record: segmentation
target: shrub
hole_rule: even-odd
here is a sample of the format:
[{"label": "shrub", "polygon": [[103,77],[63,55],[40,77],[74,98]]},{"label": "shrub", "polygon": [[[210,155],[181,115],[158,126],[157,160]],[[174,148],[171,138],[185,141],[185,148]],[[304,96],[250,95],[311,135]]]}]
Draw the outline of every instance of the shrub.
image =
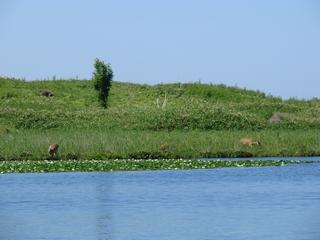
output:
[{"label": "shrub", "polygon": [[102,106],[106,108],[110,89],[113,76],[113,72],[109,64],[106,64],[102,61],[96,58],[94,66],[95,67],[95,71],[93,74],[94,88],[98,91],[98,95],[99,101]]}]

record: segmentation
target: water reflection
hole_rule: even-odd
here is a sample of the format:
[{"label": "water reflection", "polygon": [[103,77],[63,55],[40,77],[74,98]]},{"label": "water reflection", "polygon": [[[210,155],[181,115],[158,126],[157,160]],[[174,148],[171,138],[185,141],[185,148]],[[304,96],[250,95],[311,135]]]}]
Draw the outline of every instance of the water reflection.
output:
[{"label": "water reflection", "polygon": [[107,174],[101,173],[103,174],[95,173],[100,176],[98,182],[99,182],[96,186],[96,194],[97,192],[96,199],[97,203],[96,214],[96,224],[95,222],[96,229],[97,239],[105,240],[109,240],[114,239],[112,235],[112,231],[113,227],[112,222],[112,210],[111,197],[113,193],[113,174]]}]

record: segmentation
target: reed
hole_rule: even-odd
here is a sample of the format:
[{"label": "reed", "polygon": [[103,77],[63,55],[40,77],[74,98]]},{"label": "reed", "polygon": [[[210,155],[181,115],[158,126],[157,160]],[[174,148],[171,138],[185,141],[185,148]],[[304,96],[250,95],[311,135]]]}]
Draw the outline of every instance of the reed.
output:
[{"label": "reed", "polygon": [[[43,160],[50,159],[47,150],[50,144],[55,143],[59,143],[59,159],[65,160],[72,159],[84,160],[97,159],[113,159],[117,158],[126,159],[131,158],[140,159],[159,158],[157,159],[180,158],[185,158],[242,157],[283,156],[313,156],[320,155],[320,130],[272,130],[250,131],[211,131],[195,130],[183,131],[179,130],[169,131],[133,130],[109,129],[60,129],[38,130],[30,129],[28,130],[16,130],[9,133],[2,134],[0,138],[0,160]],[[239,140],[244,137],[250,137],[260,142],[260,145],[246,146],[240,145]]]}]

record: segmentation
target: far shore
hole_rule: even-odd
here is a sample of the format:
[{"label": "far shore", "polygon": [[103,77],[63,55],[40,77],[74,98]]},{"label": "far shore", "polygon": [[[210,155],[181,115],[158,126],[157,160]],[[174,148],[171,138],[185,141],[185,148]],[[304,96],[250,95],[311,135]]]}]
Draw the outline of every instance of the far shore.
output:
[{"label": "far shore", "polygon": [[[222,84],[180,83],[149,85],[119,82],[113,81],[107,105],[103,108],[100,103],[92,80],[72,80],[25,81],[17,79],[0,77],[0,163],[53,160],[55,165],[60,162],[72,160],[84,162],[92,160],[111,161],[115,159],[163,159],[240,158],[251,157],[320,156],[320,99],[303,100],[291,99],[285,100],[256,91],[227,86]],[[48,147],[53,144],[59,145],[57,154],[48,155]],[[244,145],[239,142],[243,138],[249,138],[260,144]]]}]

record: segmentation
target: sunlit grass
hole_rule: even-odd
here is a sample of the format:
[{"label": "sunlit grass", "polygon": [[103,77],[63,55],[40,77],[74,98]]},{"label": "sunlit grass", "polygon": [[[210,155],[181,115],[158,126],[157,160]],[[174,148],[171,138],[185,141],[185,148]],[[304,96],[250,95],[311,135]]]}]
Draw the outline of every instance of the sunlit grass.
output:
[{"label": "sunlit grass", "polygon": [[[151,86],[128,83],[114,82],[111,89],[108,109],[103,109],[99,106],[95,92],[91,81],[78,80],[40,81],[27,82],[0,77],[0,128],[33,129],[68,128],[113,128],[147,130],[190,130],[194,129],[211,130],[250,130],[273,129],[320,129],[320,101],[316,99],[306,101],[290,100],[286,101],[259,92],[221,85],[214,85],[194,83],[184,84],[162,84]],[[270,124],[268,120],[274,112],[281,112],[283,118],[280,124]],[[48,89],[54,93],[54,97],[47,98],[38,95],[41,89]],[[166,108],[158,107],[156,103],[158,98],[161,107],[165,96],[167,96]]]}]

